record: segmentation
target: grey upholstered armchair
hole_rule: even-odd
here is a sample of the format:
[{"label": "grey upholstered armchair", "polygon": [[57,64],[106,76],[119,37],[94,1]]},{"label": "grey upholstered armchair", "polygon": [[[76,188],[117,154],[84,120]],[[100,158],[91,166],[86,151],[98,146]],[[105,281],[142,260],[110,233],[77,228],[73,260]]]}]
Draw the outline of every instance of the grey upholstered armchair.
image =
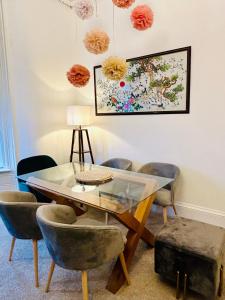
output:
[{"label": "grey upholstered armchair", "polygon": [[49,273],[48,280],[45,291],[48,292],[55,264],[63,268],[73,270],[78,270],[82,271],[82,277],[83,299],[88,299],[87,270],[95,268],[109,261],[115,257],[119,256],[121,261],[122,267],[128,283],[129,281],[126,265],[123,254],[124,246],[124,240],[120,229],[115,226],[107,226],[93,219],[91,224],[89,219],[85,220],[85,217],[76,217],[74,210],[71,207],[63,205],[52,204],[40,207],[37,211],[37,219],[43,235],[47,247],[52,258],[52,262]]},{"label": "grey upholstered armchair", "polygon": [[125,170],[131,171],[132,167],[132,162],[130,160],[121,158],[114,158],[109,160],[108,160],[102,163],[101,166],[105,166],[107,167],[120,169]]},{"label": "grey upholstered armchair", "polygon": [[38,240],[42,239],[42,235],[36,220],[36,212],[37,208],[43,204],[37,202],[36,197],[32,194],[28,192],[24,192],[16,191],[15,192],[9,191],[0,192],[0,214],[5,225],[8,231],[12,236],[12,240],[10,252],[9,257],[9,261],[11,261],[14,247],[16,239],[30,239],[33,241],[34,261],[35,283],[36,287],[40,286],[39,285],[38,274],[38,249],[37,244]]},{"label": "grey upholstered armchair", "polygon": [[177,180],[180,173],[180,171],[178,167],[172,164],[164,163],[152,162],[146,164],[139,169],[138,172],[142,173],[174,179],[174,181],[158,191],[154,203],[155,204],[163,207],[163,211],[164,223],[168,222],[167,221],[167,208],[172,205],[175,215],[177,212],[174,204],[175,198],[175,193],[177,184]]}]

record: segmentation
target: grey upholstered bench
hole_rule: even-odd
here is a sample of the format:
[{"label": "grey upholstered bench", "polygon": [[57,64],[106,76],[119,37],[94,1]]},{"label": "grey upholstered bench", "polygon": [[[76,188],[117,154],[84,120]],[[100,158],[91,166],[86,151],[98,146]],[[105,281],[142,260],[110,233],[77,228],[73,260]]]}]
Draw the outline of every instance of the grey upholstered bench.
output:
[{"label": "grey upholstered bench", "polygon": [[164,277],[177,283],[177,292],[176,297],[179,298],[179,290],[180,286],[184,287],[184,299],[185,297],[187,287],[196,292],[206,297],[206,299],[214,299],[217,295],[221,296],[223,284],[223,267],[224,259],[225,237],[225,229],[211,225],[196,221],[182,218],[175,218],[164,225],[162,229],[156,237],[155,250],[155,271]]}]

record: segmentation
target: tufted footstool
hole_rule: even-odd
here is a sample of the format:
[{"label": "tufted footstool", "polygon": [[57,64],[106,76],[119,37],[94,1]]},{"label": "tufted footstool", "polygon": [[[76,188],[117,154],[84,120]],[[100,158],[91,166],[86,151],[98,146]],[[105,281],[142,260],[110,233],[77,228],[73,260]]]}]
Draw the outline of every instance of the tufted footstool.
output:
[{"label": "tufted footstool", "polygon": [[162,229],[156,237],[155,248],[155,271],[164,277],[177,283],[177,292],[176,297],[179,298],[179,290],[180,286],[184,287],[184,299],[185,297],[187,287],[192,290],[206,297],[206,299],[214,299],[217,295],[221,296],[223,283],[223,270],[225,243],[225,229],[219,227],[196,221],[182,218],[175,218],[164,225]]}]

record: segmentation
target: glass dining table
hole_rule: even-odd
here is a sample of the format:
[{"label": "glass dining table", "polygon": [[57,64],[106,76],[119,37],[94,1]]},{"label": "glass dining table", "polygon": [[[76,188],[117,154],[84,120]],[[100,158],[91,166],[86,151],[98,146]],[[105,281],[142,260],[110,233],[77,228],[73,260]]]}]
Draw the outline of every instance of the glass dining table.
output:
[{"label": "glass dining table", "polygon": [[[127,239],[124,253],[127,266],[129,268],[133,258],[140,239],[144,240],[149,246],[154,246],[154,234],[148,229],[145,226],[148,217],[157,191],[163,187],[168,186],[173,180],[173,179],[111,168],[84,163],[67,163],[50,168],[18,176],[18,179],[25,182],[32,189],[44,195],[60,204],[64,204],[72,206],[78,215],[83,213],[82,206],[89,206],[108,213],[128,228]],[[115,294],[123,284],[125,279],[118,259],[108,280],[107,289]],[[90,172],[88,171],[103,172],[107,172],[111,174],[110,180],[96,183],[84,184],[76,179],[83,172]]]}]

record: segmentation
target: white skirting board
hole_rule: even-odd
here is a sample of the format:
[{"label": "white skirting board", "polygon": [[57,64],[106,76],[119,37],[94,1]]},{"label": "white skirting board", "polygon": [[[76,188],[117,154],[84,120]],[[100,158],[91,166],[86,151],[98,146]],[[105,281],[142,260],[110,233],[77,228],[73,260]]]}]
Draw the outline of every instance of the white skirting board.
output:
[{"label": "white skirting board", "polygon": [[188,203],[180,202],[176,202],[176,206],[178,214],[179,215],[183,217],[196,220],[215,225],[220,226],[225,228],[225,212],[199,206]]},{"label": "white skirting board", "polygon": [[[183,202],[176,202],[175,204],[178,215],[178,216],[203,222],[218,226],[225,228],[225,212],[220,211],[207,208]],[[156,205],[153,205],[152,210],[153,212],[158,213],[162,213],[162,208]],[[168,215],[172,217],[174,216],[174,212],[171,206],[168,210]]]}]

